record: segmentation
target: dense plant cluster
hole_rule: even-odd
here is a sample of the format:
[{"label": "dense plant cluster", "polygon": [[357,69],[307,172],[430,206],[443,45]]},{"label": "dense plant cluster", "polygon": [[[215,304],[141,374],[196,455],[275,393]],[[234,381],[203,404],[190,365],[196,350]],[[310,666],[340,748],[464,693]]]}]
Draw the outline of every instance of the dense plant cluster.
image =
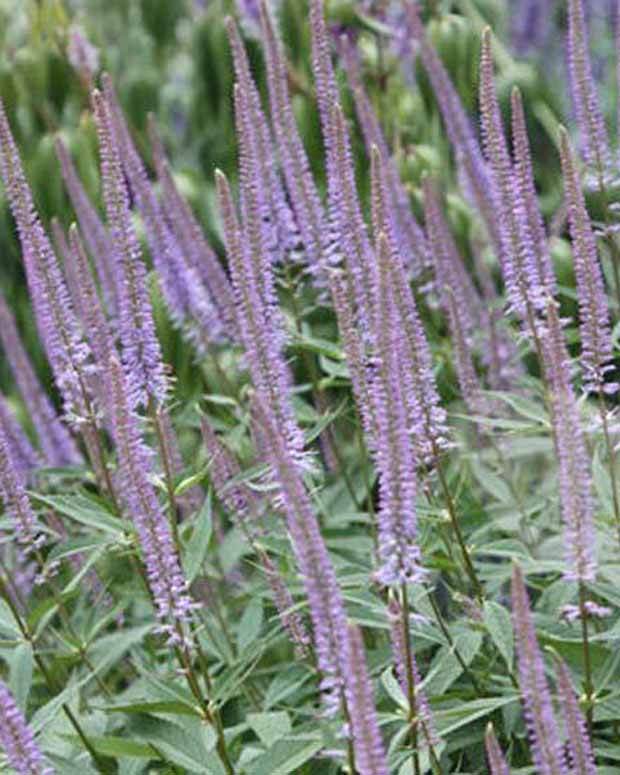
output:
[{"label": "dense plant cluster", "polygon": [[[620,35],[620,10],[581,0],[512,3],[508,16],[488,2],[274,2],[200,3],[158,4],[144,0],[102,13],[128,24],[111,54],[95,45],[79,17],[53,1],[33,5],[29,67],[9,47],[0,94],[0,173],[6,205],[6,261],[0,304],[0,342],[5,362],[0,400],[0,769],[18,773],[196,773],[401,775],[530,772],[554,775],[616,773],[620,759],[619,577],[620,523],[617,339],[620,299],[617,156],[605,94],[612,54],[590,44],[601,13]],[[176,77],[178,90],[157,113],[134,115],[120,64],[130,60],[134,34],[140,51]],[[224,76],[210,80],[210,112],[198,111],[202,92],[190,76],[189,22]],[[548,69],[566,68],[570,106],[551,94],[529,100],[529,77],[542,72],[541,46],[548,46]],[[175,168],[195,118],[214,146],[192,146],[208,169],[209,181]],[[73,98],[52,96],[54,72],[72,81]],[[42,180],[36,174],[39,153],[53,154]],[[464,92],[458,80],[468,68],[477,94]],[[32,88],[48,96],[32,105]],[[564,33],[566,54],[553,52]]]}]

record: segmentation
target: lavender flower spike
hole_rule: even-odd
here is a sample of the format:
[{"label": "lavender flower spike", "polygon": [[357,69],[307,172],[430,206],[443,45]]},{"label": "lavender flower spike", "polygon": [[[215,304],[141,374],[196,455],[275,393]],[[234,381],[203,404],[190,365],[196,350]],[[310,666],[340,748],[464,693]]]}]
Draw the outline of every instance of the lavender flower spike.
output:
[{"label": "lavender flower spike", "polygon": [[555,303],[550,301],[548,305],[546,329],[542,338],[542,350],[551,406],[551,412],[559,470],[559,490],[562,515],[565,526],[566,571],[565,578],[583,583],[594,581],[596,572],[593,507],[590,462],[580,418],[579,409],[570,378],[570,360],[565,346],[564,337]]},{"label": "lavender flower spike", "polygon": [[515,563],[512,576],[512,597],[513,619],[516,641],[516,649],[518,657],[519,683],[525,711],[525,716],[535,768],[539,775],[569,775],[564,759],[560,735],[553,713],[551,697],[545,674],[542,656],[537,642],[534,624],[521,569]]},{"label": "lavender flower spike", "polygon": [[33,733],[6,684],[0,680],[0,743],[4,749],[9,765],[19,775],[53,775],[54,771],[51,767],[46,766],[43,756],[37,744]]},{"label": "lavender flower spike", "polygon": [[40,456],[35,450],[21,427],[9,405],[4,395],[0,394],[0,426],[2,427],[9,445],[11,456],[16,467],[27,476],[41,464]]},{"label": "lavender flower spike", "polygon": [[569,671],[564,661],[558,658],[556,664],[556,670],[558,690],[564,717],[567,743],[572,770],[581,775],[596,775],[597,770],[584,716],[580,710]]},{"label": "lavender flower spike", "polygon": [[531,336],[537,336],[534,327],[536,313],[545,308],[545,288],[536,263],[536,251],[531,234],[524,203],[513,168],[505,136],[495,88],[494,79],[490,29],[486,28],[483,33],[480,66],[480,106],[485,149],[491,166],[492,182],[497,193],[497,216],[502,244],[501,263],[511,307],[521,319],[529,323]]},{"label": "lavender flower spike", "polygon": [[258,550],[261,561],[281,623],[295,647],[296,656],[303,659],[308,656],[311,640],[301,615],[294,610],[294,601],[290,592],[286,586],[283,578],[268,556],[264,551]]},{"label": "lavender flower spike", "polygon": [[104,300],[107,310],[112,314],[116,314],[116,293],[114,277],[115,273],[111,258],[113,253],[110,242],[110,237],[98,213],[90,200],[78,175],[68,150],[59,136],[55,145],[57,156],[60,162],[62,176],[88,249],[94,261]]},{"label": "lavender flower spike", "polygon": [[589,165],[594,166],[601,182],[609,168],[611,157],[608,135],[593,76],[588,47],[588,35],[583,0],[568,0],[568,56],[571,91],[581,138],[584,157]]},{"label": "lavender flower spike", "polygon": [[78,463],[82,458],[68,430],[62,422],[36,376],[32,363],[22,343],[12,314],[2,294],[0,294],[0,342],[14,378],[35,428],[44,457],[48,465],[59,466]]},{"label": "lavender flower spike", "polygon": [[485,736],[485,745],[490,773],[490,775],[510,775],[510,770],[499,745],[494,732],[493,725],[489,722]]},{"label": "lavender flower spike", "polygon": [[356,767],[361,775],[389,775],[385,751],[379,728],[373,697],[372,686],[367,669],[361,632],[357,626],[349,624],[348,631],[346,661],[349,678],[346,695],[351,731],[355,748],[356,760]]},{"label": "lavender flower spike", "polygon": [[146,268],[142,259],[140,247],[132,224],[128,194],[125,184],[119,152],[108,106],[100,93],[96,90],[92,96],[94,111],[100,146],[103,192],[113,247],[113,254],[116,267],[116,281],[119,318],[118,322],[123,362],[127,370],[132,407],[145,404],[150,398],[159,403],[165,399],[167,387],[160,347],[157,337],[146,281]]},{"label": "lavender flower spike", "polygon": [[598,258],[596,241],[582,190],[574,156],[566,130],[560,129],[560,146],[563,176],[565,182],[570,232],[572,240],[580,317],[581,359],[584,388],[590,391],[615,392],[619,385],[605,382],[605,374],[612,369],[613,351],[608,304],[602,273]]},{"label": "lavender flower spike", "polygon": [[87,392],[84,383],[84,373],[88,370],[90,353],[73,310],[67,288],[57,259],[49,239],[36,213],[32,197],[10,129],[3,106],[0,102],[0,169],[6,188],[12,213],[16,222],[25,265],[27,280],[39,330],[58,388],[62,396],[66,415],[75,424],[81,423],[91,414]]},{"label": "lavender flower spike", "polygon": [[194,604],[191,599],[174,545],[169,524],[149,478],[151,466],[151,452],[142,439],[138,418],[134,413],[128,381],[117,358],[113,355],[108,364],[108,383],[110,410],[112,417],[113,435],[117,451],[119,472],[123,486],[121,490],[131,518],[135,525],[143,555],[149,585],[160,624],[160,631],[167,635],[169,644],[178,644],[183,638],[183,624],[189,620]]},{"label": "lavender flower spike", "polygon": [[9,431],[4,424],[0,421],[0,497],[13,524],[17,541],[23,551],[27,554],[39,548],[44,540],[37,527],[37,520],[26,491],[26,475],[19,461],[14,458]]}]

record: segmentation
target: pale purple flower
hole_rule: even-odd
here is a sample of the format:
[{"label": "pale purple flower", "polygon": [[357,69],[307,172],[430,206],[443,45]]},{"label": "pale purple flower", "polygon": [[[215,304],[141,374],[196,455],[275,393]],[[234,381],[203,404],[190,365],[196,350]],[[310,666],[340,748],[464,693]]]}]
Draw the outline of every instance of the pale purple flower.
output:
[{"label": "pale purple flower", "polygon": [[[613,613],[611,608],[597,604],[596,602],[589,600],[584,602],[583,608],[587,618],[601,619],[610,617]],[[580,605],[566,604],[560,610],[560,618],[570,623],[580,620],[582,616],[582,609]]]},{"label": "pale purple flower", "polygon": [[485,735],[485,745],[490,775],[510,775],[510,771],[495,735],[493,727],[489,722]]},{"label": "pale purple flower", "polygon": [[566,130],[560,132],[560,146],[563,176],[568,206],[569,225],[572,242],[579,308],[581,351],[580,363],[583,371],[583,385],[586,390],[597,392],[615,392],[619,385],[605,381],[605,374],[612,370],[613,350],[608,302],[597,251],[596,239],[586,205],[575,160]]},{"label": "pale purple flower", "polygon": [[605,177],[611,162],[609,139],[592,72],[588,42],[588,34],[583,0],[568,0],[568,57],[571,92],[580,133],[584,159],[595,168],[600,179]]},{"label": "pale purple flower", "polygon": [[49,398],[41,386],[29,357],[22,343],[12,314],[2,294],[0,294],[0,341],[15,381],[18,387],[36,431],[47,464],[53,466],[62,466],[80,462],[81,457],[76,445],[69,432],[57,414]]},{"label": "pale purple flower", "polygon": [[45,764],[43,755],[36,741],[32,730],[6,684],[0,680],[0,743],[4,749],[9,765],[19,775],[53,775],[54,770]]},{"label": "pale purple flower", "polygon": [[591,468],[577,402],[570,379],[570,362],[556,305],[551,300],[548,305],[546,327],[540,332],[545,375],[548,387],[558,467],[559,490],[561,510],[565,528],[566,571],[565,578],[583,583],[593,581],[596,574]]},{"label": "pale purple flower", "polygon": [[11,409],[5,396],[0,393],[0,425],[5,435],[9,448],[11,457],[15,466],[19,470],[27,477],[31,475],[33,471],[41,465],[41,460]]},{"label": "pale purple flower", "polygon": [[520,567],[515,564],[513,568],[512,581],[512,598],[513,622],[518,660],[519,682],[534,764],[539,775],[568,775],[568,771],[565,763],[559,731],[554,717],[550,692],[545,673],[542,656],[538,644],[527,592]]},{"label": "pale purple flower", "polygon": [[131,518],[136,528],[145,565],[149,585],[160,624],[159,629],[168,636],[168,642],[174,644],[183,639],[183,626],[189,619],[195,605],[191,599],[174,544],[170,527],[150,479],[152,453],[143,440],[138,418],[134,412],[129,384],[122,366],[114,355],[109,362],[107,371],[110,412],[112,419],[113,435],[117,453],[119,476],[122,486],[120,490]]},{"label": "pale purple flower", "polygon": [[85,375],[90,368],[90,350],[86,343],[71,304],[70,296],[57,259],[49,239],[37,215],[29,186],[26,180],[19,156],[3,106],[0,102],[0,170],[4,181],[11,210],[16,223],[24,260],[28,285],[39,331],[59,390],[62,396],[66,416],[74,424],[82,423],[91,413],[90,400],[84,379]]},{"label": "pale purple flower", "polygon": [[347,632],[345,662],[348,679],[346,685],[346,698],[349,717],[349,724],[354,746],[356,767],[361,775],[388,775],[387,758],[379,727],[373,695],[373,690],[366,663],[363,640],[360,630],[356,625],[349,625]]},{"label": "pale purple flower", "polygon": [[81,28],[74,24],[69,29],[68,34],[69,38],[67,48],[67,56],[71,65],[77,72],[87,90],[91,89],[94,81],[94,77],[99,66],[99,51],[88,39]]},{"label": "pale purple flower", "polygon": [[556,671],[559,696],[563,713],[569,759],[572,771],[581,775],[596,775],[597,769],[595,764],[591,741],[589,736],[585,719],[579,707],[570,673],[564,661],[558,657],[556,661]]},{"label": "pale purple flower", "polygon": [[263,551],[259,551],[260,560],[272,594],[273,600],[283,627],[289,636],[295,647],[296,657],[302,659],[308,656],[311,640],[301,615],[294,610],[294,600],[281,575],[267,554]]},{"label": "pale purple flower", "polygon": [[95,90],[92,99],[100,146],[102,185],[113,249],[113,260],[115,264],[118,305],[118,326],[124,364],[127,370],[132,406],[148,403],[149,398],[159,403],[165,399],[167,384],[147,286],[146,269],[132,222],[128,195],[122,169],[121,160],[108,104],[101,94]]}]

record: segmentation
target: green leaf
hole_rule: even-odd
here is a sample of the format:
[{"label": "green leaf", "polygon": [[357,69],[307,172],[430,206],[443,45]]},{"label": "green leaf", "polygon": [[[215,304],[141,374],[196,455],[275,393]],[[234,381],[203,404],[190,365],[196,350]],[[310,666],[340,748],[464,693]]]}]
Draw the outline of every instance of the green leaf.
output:
[{"label": "green leaf", "polygon": [[250,601],[243,614],[240,621],[238,631],[238,642],[239,650],[242,654],[248,645],[257,639],[261,630],[263,619],[263,610],[262,603],[259,598],[255,598]]},{"label": "green leaf", "polygon": [[9,606],[4,599],[0,599],[0,632],[8,636],[19,639],[22,637],[21,631],[17,623]]},{"label": "green leaf", "polygon": [[44,496],[37,493],[29,493],[34,501],[50,507],[62,514],[82,524],[112,533],[117,535],[125,530],[131,530],[131,526],[99,507],[89,498],[83,495],[66,495]]},{"label": "green leaf", "polygon": [[271,746],[291,732],[292,726],[288,713],[283,712],[254,713],[248,714],[246,718],[248,724],[256,734],[264,745]]},{"label": "green leaf", "polygon": [[196,518],[191,537],[187,543],[187,547],[184,554],[183,562],[185,573],[189,583],[195,579],[199,572],[205,558],[212,533],[212,494],[210,489]]},{"label": "green leaf", "polygon": [[247,769],[247,775],[283,775],[294,772],[315,755],[323,746],[323,740],[314,736],[301,736],[301,735],[280,740],[270,747],[266,752],[250,762]]},{"label": "green leaf", "polygon": [[21,643],[14,651],[11,657],[11,664],[9,680],[9,686],[19,707],[25,712],[29,693],[31,688],[33,675],[33,654],[31,645],[28,643]]},{"label": "green leaf", "polygon": [[455,654],[455,650],[458,650],[461,660],[468,666],[477,654],[482,642],[482,634],[477,631],[467,631],[461,633],[455,638],[452,646],[445,646],[441,648],[433,660],[423,685],[429,695],[434,696],[442,695],[459,677],[464,672],[460,661]]},{"label": "green leaf", "polygon": [[485,625],[492,639],[510,670],[512,670],[514,655],[514,638],[511,618],[508,612],[503,606],[491,601],[486,601],[484,605],[483,615]]}]

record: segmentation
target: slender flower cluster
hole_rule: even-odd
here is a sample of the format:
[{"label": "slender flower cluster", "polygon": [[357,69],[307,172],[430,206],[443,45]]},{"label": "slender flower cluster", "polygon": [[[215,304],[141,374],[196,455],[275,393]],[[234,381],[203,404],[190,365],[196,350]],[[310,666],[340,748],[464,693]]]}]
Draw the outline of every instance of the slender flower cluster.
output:
[{"label": "slender flower cluster", "polygon": [[104,73],[102,80],[107,113],[122,167],[130,186],[145,227],[145,233],[155,268],[161,279],[161,289],[172,319],[176,324],[181,325],[189,311],[188,289],[186,283],[185,266],[183,257],[168,227],[148,177],[146,169],[134,145],[109,75]]},{"label": "slender flower cluster", "polygon": [[41,463],[40,457],[33,447],[10,408],[4,395],[0,394],[0,425],[8,443],[11,457],[16,468],[26,476],[30,475]]},{"label": "slender flower cluster", "polygon": [[0,294],[0,342],[12,373],[33,423],[47,464],[53,466],[62,466],[79,462],[81,458],[80,454],[68,430],[58,416],[49,398],[41,386],[29,357],[23,346],[12,314],[2,294]]},{"label": "slender flower cluster", "polygon": [[160,631],[165,633],[172,644],[179,643],[182,638],[183,623],[189,620],[194,604],[191,599],[173,542],[170,527],[149,478],[151,465],[151,453],[142,438],[138,418],[134,413],[130,389],[128,381],[118,360],[113,356],[108,363],[108,387],[114,439],[117,451],[120,477],[123,485],[122,492],[129,512],[136,527],[145,562],[147,577],[160,624]]},{"label": "slender flower cluster", "polygon": [[273,598],[280,620],[284,629],[288,634],[295,647],[297,658],[304,658],[308,656],[311,640],[301,615],[294,610],[294,601],[290,592],[286,586],[282,577],[267,554],[261,551],[260,558]]},{"label": "slender flower cluster", "polygon": [[187,265],[187,285],[190,307],[199,324],[200,333],[210,341],[217,341],[221,338],[236,339],[239,335],[230,280],[215,253],[208,243],[202,229],[188,204],[181,195],[176,184],[152,115],[149,115],[148,127],[154,163],[161,188],[161,211],[182,252]]},{"label": "slender flower cluster", "polygon": [[593,76],[589,52],[587,27],[583,0],[568,0],[568,56],[571,91],[582,143],[583,154],[588,164],[594,166],[601,179],[610,167],[611,157],[608,135]]},{"label": "slender flower cluster", "polygon": [[384,160],[386,183],[390,201],[390,214],[393,221],[395,234],[403,260],[416,277],[432,262],[426,238],[412,211],[408,193],[401,180],[396,162],[391,156],[379,121],[363,85],[357,52],[352,40],[344,34],[338,42],[342,61],[346,70],[349,84],[354,97],[357,116],[363,135],[367,153],[371,155],[373,146],[377,147]]},{"label": "slender flower cluster", "polygon": [[260,214],[255,192],[259,185],[259,173],[250,154],[241,161],[241,186],[245,209],[245,220],[243,227],[239,224],[227,179],[221,172],[215,173],[220,210],[224,226],[224,236],[239,317],[241,338],[251,376],[255,386],[268,403],[273,414],[287,439],[290,451],[302,466],[304,465],[303,436],[296,422],[290,399],[291,376],[283,355],[283,348],[285,336],[284,325],[277,303],[272,266],[266,254],[261,238]]},{"label": "slender flower cluster", "polygon": [[94,261],[106,308],[113,315],[116,311],[115,268],[111,259],[113,253],[109,235],[95,208],[89,198],[79,178],[68,150],[59,136],[55,145],[56,153],[60,163],[62,176],[88,249]]},{"label": "slender flower cluster", "polygon": [[[245,131],[245,142],[260,173],[261,185],[257,192],[261,206],[263,238],[269,250],[273,262],[281,261],[292,254],[299,246],[299,232],[288,204],[276,164],[273,142],[270,129],[262,107],[258,90],[252,77],[246,52],[234,21],[229,17],[226,21],[238,89],[237,93],[243,95]],[[242,211],[245,205],[242,197]]]},{"label": "slender flower cluster", "polygon": [[485,735],[485,745],[490,773],[490,775],[510,775],[510,771],[495,735],[492,724],[489,723]]},{"label": "slender flower cluster", "polygon": [[527,593],[520,567],[516,564],[513,569],[512,582],[512,595],[513,623],[515,634],[519,673],[519,683],[525,710],[525,717],[530,739],[530,743],[536,771],[541,775],[568,775],[563,754],[560,736],[553,713],[551,697],[545,674],[542,656],[537,642],[534,624]]},{"label": "slender flower cluster", "polygon": [[294,215],[299,231],[306,262],[310,273],[320,279],[326,270],[325,264],[329,250],[327,220],[312,173],[307,155],[301,139],[294,114],[288,87],[287,70],[281,43],[276,34],[266,2],[261,4],[261,20],[272,123],[282,166],[282,170]]},{"label": "slender flower cluster", "polygon": [[19,775],[53,775],[54,771],[51,767],[46,766],[43,755],[37,744],[33,733],[6,684],[0,680],[0,743],[4,749],[10,767]]},{"label": "slender flower cluster", "polygon": [[435,280],[443,310],[447,316],[452,337],[455,356],[455,368],[463,400],[473,413],[484,411],[485,403],[480,394],[481,386],[474,367],[471,349],[471,344],[474,333],[477,329],[476,313],[482,303],[475,288],[464,267],[441,211],[437,195],[431,182],[427,179],[424,183],[424,202],[426,226],[433,257]]},{"label": "slender flower cluster", "polygon": [[23,254],[28,284],[39,330],[59,390],[63,398],[65,414],[75,424],[82,422],[90,413],[87,403],[88,399],[83,377],[89,368],[90,351],[83,339],[82,333],[71,304],[69,293],[50,241],[36,213],[32,197],[3,106],[0,102],[0,169],[5,185],[12,213],[16,223]]},{"label": "slender flower cluster", "polygon": [[548,305],[547,322],[542,342],[545,371],[549,388],[552,419],[559,470],[558,476],[561,510],[565,526],[566,578],[580,582],[591,582],[595,579],[596,567],[590,465],[577,402],[570,380],[570,363],[556,306],[551,300]]},{"label": "slender flower cluster", "polygon": [[[374,452],[379,478],[378,540],[380,567],[376,575],[378,580],[385,585],[416,582],[422,578],[421,555],[417,540],[416,500],[417,494],[417,457],[407,414],[407,396],[409,385],[403,382],[400,359],[403,350],[398,313],[390,279],[390,250],[385,237],[382,233],[378,239],[378,253],[380,268],[377,325],[374,359],[376,372],[371,382],[371,396],[377,424],[376,448]],[[415,436],[422,429],[415,428]]]},{"label": "slender flower cluster", "polygon": [[563,175],[565,183],[570,233],[572,239],[575,271],[579,304],[580,322],[581,357],[580,361],[583,372],[583,385],[586,390],[597,392],[615,392],[618,388],[617,383],[605,382],[605,374],[612,369],[613,350],[608,305],[601,268],[598,259],[596,241],[582,191],[574,157],[566,131],[562,129],[560,135],[560,146]]},{"label": "slender flower cluster", "polygon": [[132,406],[144,405],[150,398],[158,402],[164,401],[167,385],[146,282],[146,270],[131,219],[128,194],[125,183],[117,141],[108,104],[101,94],[95,90],[92,97],[94,113],[99,137],[103,191],[113,249],[118,305],[118,324],[123,361],[127,371]]},{"label": "slender flower cluster", "polygon": [[581,713],[569,671],[564,661],[558,658],[556,665],[556,669],[558,692],[563,712],[569,757],[569,761],[573,772],[585,775],[596,775],[597,770],[594,761],[594,757],[585,719]]},{"label": "slender flower cluster", "polygon": [[502,247],[500,258],[511,307],[530,327],[530,333],[535,336],[535,315],[544,308],[546,301],[544,278],[540,275],[536,257],[536,247],[531,236],[525,204],[518,178],[514,171],[505,137],[494,81],[490,31],[487,27],[483,33],[480,69],[480,105],[484,143],[492,174],[492,181],[497,193],[497,215]]},{"label": "slender flower cluster", "polygon": [[511,95],[513,152],[514,156],[514,171],[517,195],[523,202],[527,218],[527,222],[534,245],[534,251],[538,274],[546,294],[553,296],[556,292],[556,281],[550,254],[548,241],[538,202],[533,172],[531,154],[523,105],[520,90],[515,86]]},{"label": "slender flower cluster", "polygon": [[374,703],[372,686],[366,664],[364,648],[361,632],[356,625],[348,625],[345,661],[347,673],[349,677],[346,686],[346,699],[349,712],[349,720],[356,756],[356,767],[361,775],[388,775],[388,769],[386,755],[380,732]]},{"label": "slender flower cluster", "polygon": [[[390,638],[396,673],[400,687],[405,697],[409,696],[407,661],[408,661],[403,622],[404,612],[397,599],[393,598],[389,604]],[[421,687],[421,680],[415,656],[411,650],[410,656],[411,674],[413,682],[416,721],[423,734],[423,741],[430,746],[436,746],[439,741],[436,731],[435,724],[425,691]],[[409,623],[407,623],[407,633],[409,630]]]},{"label": "slender flower cluster", "polygon": [[498,255],[502,253],[502,239],[497,226],[496,197],[484,159],[470,119],[466,113],[459,96],[445,68],[433,46],[428,42],[416,3],[412,0],[406,0],[407,20],[411,36],[418,42],[420,58],[431,83],[455,157],[467,195],[484,219],[489,236]]},{"label": "slender flower cluster", "polygon": [[[378,255],[377,262],[385,273],[394,305],[394,327],[391,333],[398,348],[395,370],[389,376],[402,385],[407,429],[416,441],[418,463],[433,463],[447,444],[446,414],[441,406],[433,371],[432,359],[425,332],[396,242],[388,215],[389,211],[384,161],[375,147],[371,158],[372,214],[374,235],[378,247],[383,234],[385,255]],[[373,346],[373,357],[385,358],[386,354],[378,343],[379,332],[386,309],[377,306],[373,322],[374,337]]]},{"label": "slender flower cluster", "polygon": [[82,29],[76,25],[72,25],[69,31],[69,39],[67,47],[67,56],[70,63],[77,72],[85,89],[89,91],[93,88],[94,78],[99,66],[99,51],[88,39]]},{"label": "slender flower cluster", "polygon": [[26,491],[26,474],[21,460],[15,458],[10,433],[4,423],[0,421],[0,497],[9,516],[14,526],[16,537],[21,549],[27,554],[34,551],[40,547],[44,541],[44,536],[38,531],[37,520]]}]

